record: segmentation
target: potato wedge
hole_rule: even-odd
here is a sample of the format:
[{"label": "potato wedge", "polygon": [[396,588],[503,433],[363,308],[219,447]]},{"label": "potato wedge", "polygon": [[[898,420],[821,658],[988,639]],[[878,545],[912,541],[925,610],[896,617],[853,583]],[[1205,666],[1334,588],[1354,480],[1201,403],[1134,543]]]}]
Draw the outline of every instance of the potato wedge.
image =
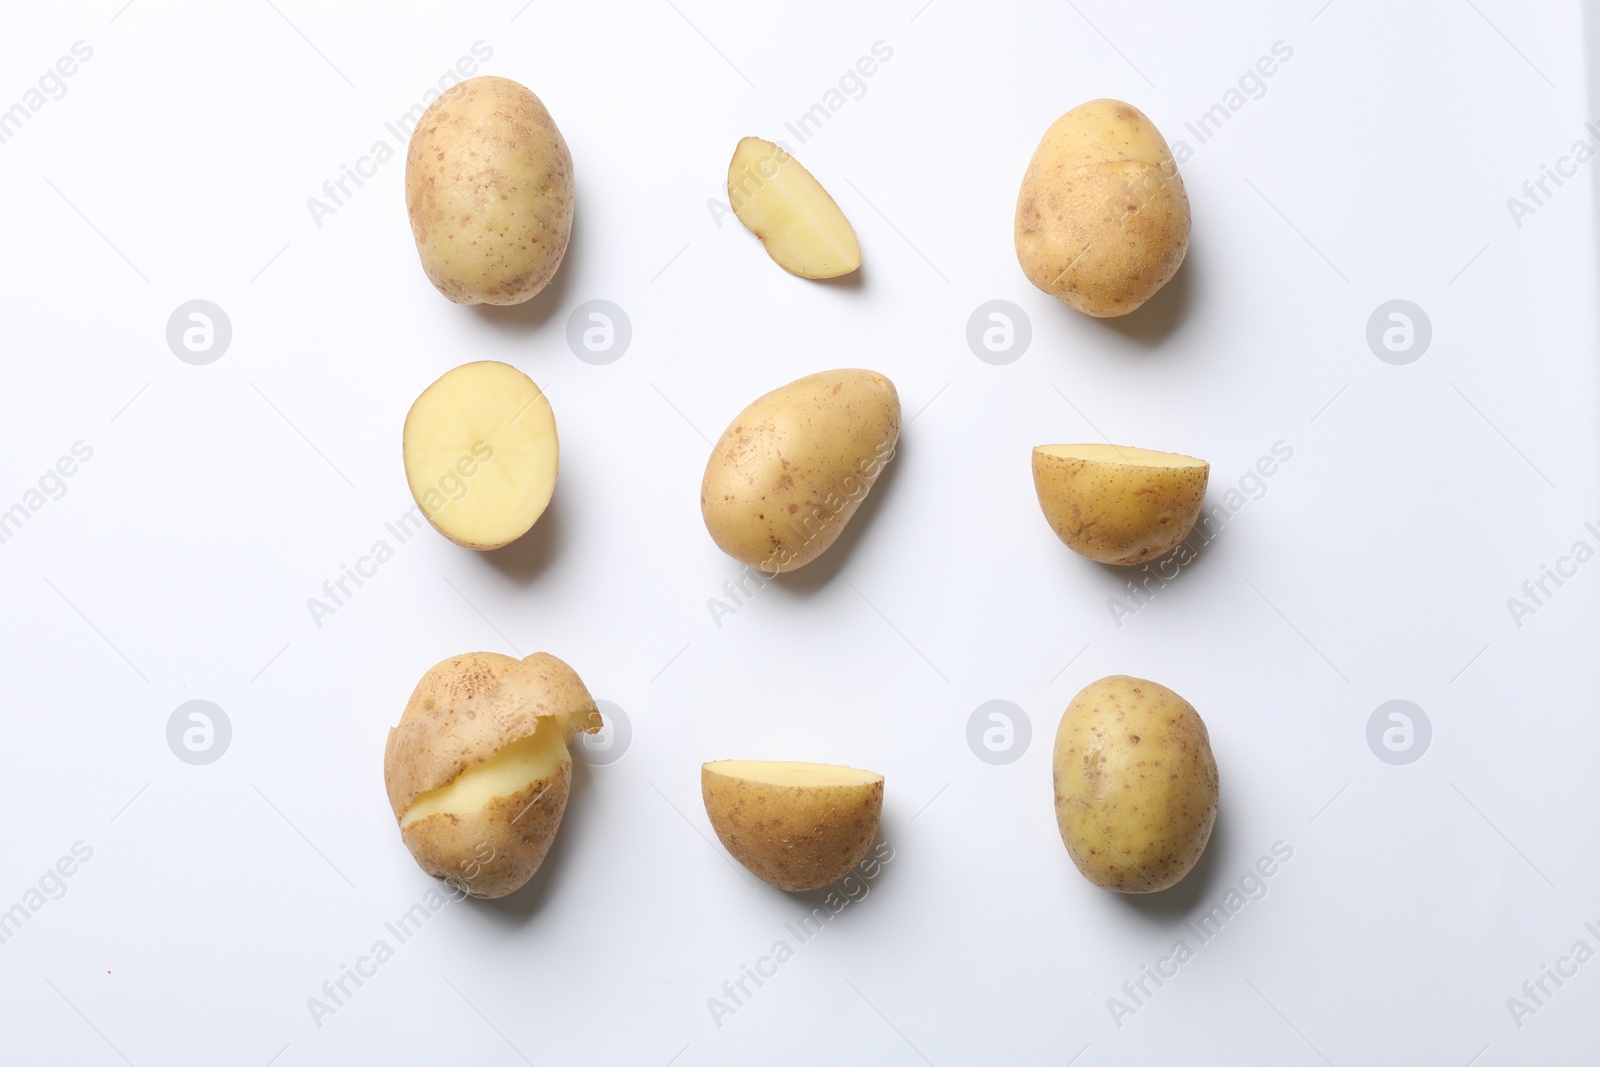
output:
[{"label": "potato wedge", "polygon": [[859,268],[862,254],[853,227],[829,194],[801,164],[775,143],[747,136],[739,141],[728,172],[728,194],[736,217],[761,240],[770,257],[789,273],[808,279],[828,279],[848,274]]}]

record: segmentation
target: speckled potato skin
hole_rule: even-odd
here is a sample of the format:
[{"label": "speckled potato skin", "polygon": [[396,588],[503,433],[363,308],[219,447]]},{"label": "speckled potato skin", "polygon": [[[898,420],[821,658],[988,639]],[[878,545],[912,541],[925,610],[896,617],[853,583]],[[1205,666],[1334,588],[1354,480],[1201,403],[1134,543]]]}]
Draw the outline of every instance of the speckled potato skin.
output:
[{"label": "speckled potato skin", "polygon": [[[449,784],[463,771],[491,757],[504,746],[532,735],[545,717],[563,715],[585,732],[598,732],[603,723],[592,697],[572,667],[548,653],[536,653],[522,660],[494,653],[471,653],[444,660],[426,673],[411,696],[399,724],[389,732],[385,754],[385,784],[397,823],[420,794]],[[506,895],[527,882],[538,869],[558,830],[567,801],[572,774],[570,756],[564,756],[555,774],[509,796],[498,797],[476,812],[464,814],[439,813],[417,821],[402,830],[402,839],[420,866],[430,874],[462,885],[471,895],[489,898]]]},{"label": "speckled potato skin", "polygon": [[1053,766],[1055,808],[1059,830],[1071,858],[1083,876],[1098,887],[1124,893],[1151,893],[1171,887],[1187,874],[1202,855],[1214,825],[1218,806],[1218,774],[1205,725],[1194,708],[1174,691],[1150,681],[1119,675],[1097,680],[1077,694],[1064,712],[1055,740]]},{"label": "speckled potato skin", "polygon": [[1035,448],[1032,463],[1036,492],[1042,511],[1059,539],[1075,552],[1097,562],[1133,566],[1159,556],[1176,547],[1190,534],[1202,508],[1209,475],[1209,465],[1193,468],[1163,468],[1114,464],[1052,456]]},{"label": "speckled potato skin", "polygon": [[787,892],[806,892],[834,884],[851,871],[870,850],[880,825],[884,784],[882,780],[860,785],[813,787],[777,786],[714,774],[702,768],[702,791],[708,817],[719,838],[732,856],[761,880]]},{"label": "speckled potato skin", "polygon": [[531,299],[548,284],[563,260],[570,237],[574,208],[574,180],[571,154],[556,124],[538,97],[516,81],[484,75],[451,87],[425,111],[409,143],[405,176],[406,203],[425,275],[451,301],[464,304],[512,305]]},{"label": "speckled potato skin", "polygon": [[1121,101],[1104,99],[1087,102],[1061,116],[1045,133],[1024,174],[1015,215],[1015,244],[1020,265],[1031,283],[1078,311],[1097,317],[1123,316],[1141,306],[1175,275],[1186,254],[1191,226],[1189,201],[1177,165],[1162,135],[1141,111]]},{"label": "speckled potato skin", "polygon": [[701,505],[706,528],[720,549],[737,560],[770,574],[792,571],[816,559],[837,539],[894,453],[902,415],[896,389],[885,376],[868,370],[844,369],[809,375],[760,397],[739,414],[715,445],[702,482]]}]

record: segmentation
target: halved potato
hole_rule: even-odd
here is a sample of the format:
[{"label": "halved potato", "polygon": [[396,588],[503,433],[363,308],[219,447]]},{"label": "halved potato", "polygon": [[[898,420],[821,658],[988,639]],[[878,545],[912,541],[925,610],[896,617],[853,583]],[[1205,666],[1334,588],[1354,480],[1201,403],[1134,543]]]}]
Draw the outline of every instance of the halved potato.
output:
[{"label": "halved potato", "polygon": [[763,881],[789,892],[804,892],[831,885],[848,874],[870,849],[879,827],[883,796],[883,776],[849,767],[815,763],[725,760],[703,764],[702,789],[708,817],[720,840],[737,860]]},{"label": "halved potato", "polygon": [[478,361],[453,368],[427,388],[414,402],[406,418],[403,435],[403,457],[409,487],[424,516],[442,535],[465,547],[483,551],[500,548],[525,534],[544,512],[552,496],[558,471],[559,449],[554,415],[545,396],[529,376],[501,361]]},{"label": "halved potato", "polygon": [[1033,450],[1033,475],[1039,503],[1054,532],[1069,548],[1097,562],[1134,566],[1173,549],[1187,537],[1201,512],[1210,468],[1205,461],[1177,454],[1105,444],[1040,445]]},{"label": "halved potato", "polygon": [[739,141],[729,168],[728,187],[730,203],[737,218],[761,240],[770,257],[789,273],[809,279],[827,279],[851,273],[861,265],[861,250],[852,226],[829,194],[801,164],[773,142],[747,136]]},{"label": "halved potato", "polygon": [[542,652],[521,660],[494,653],[472,653],[445,660],[423,675],[398,725],[389,732],[385,755],[385,787],[404,842],[424,871],[463,887],[471,896],[501,898],[526,883],[540,866],[558,830],[567,801],[572,772],[567,744],[577,731],[596,733],[603,725],[597,706],[577,674],[562,660]]}]

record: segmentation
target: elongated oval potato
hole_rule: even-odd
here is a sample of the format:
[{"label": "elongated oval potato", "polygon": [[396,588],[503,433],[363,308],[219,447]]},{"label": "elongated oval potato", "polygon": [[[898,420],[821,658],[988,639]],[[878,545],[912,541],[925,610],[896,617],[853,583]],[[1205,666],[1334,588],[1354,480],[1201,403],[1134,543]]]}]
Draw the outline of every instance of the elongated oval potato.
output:
[{"label": "elongated oval potato", "polygon": [[851,273],[861,265],[861,250],[853,227],[823,186],[798,161],[774,143],[754,137],[741,138],[729,166],[728,195],[737,218],[760,239],[771,258],[786,271],[807,279],[828,279]]},{"label": "elongated oval potato", "polygon": [[563,260],[570,238],[574,209],[574,180],[571,154],[557,126],[538,97],[520,83],[501,77],[483,75],[448,88],[423,114],[409,142],[405,175],[406,202],[416,244],[426,276],[443,295],[455,303],[509,305],[529,300],[548,284]]},{"label": "elongated oval potato", "polygon": [[1125,893],[1153,893],[1176,884],[1195,866],[1209,839],[1218,809],[1218,774],[1205,725],[1193,707],[1175,692],[1154,682],[1117,674],[1092,683],[1073,697],[1061,720],[1054,745],[1053,770],[1055,808],[1060,834],[1074,863],[1087,880],[1099,887]]},{"label": "elongated oval potato", "polygon": [[1188,456],[1109,444],[1042,445],[1033,449],[1033,475],[1039,503],[1054,532],[1071,550],[1098,562],[1133,566],[1172,550],[1189,535],[1201,511],[1209,474],[1209,463]]},{"label": "elongated oval potato", "polygon": [[564,814],[572,775],[568,743],[576,732],[597,732],[603,724],[595,702],[574,670],[555,656],[538,652],[522,660],[494,653],[472,653],[445,660],[429,670],[416,687],[397,726],[389,731],[384,764],[387,793],[404,841],[421,868],[477,897],[496,898],[511,893],[532,878],[551,846]]},{"label": "elongated oval potato", "polygon": [[901,414],[897,391],[890,379],[870,370],[844,369],[813,374],[776,389],[752,402],[721,435],[706,466],[700,502],[706,526],[717,546],[737,560],[770,574],[792,571],[814,560],[833,544],[892,457],[899,432]]},{"label": "elongated oval potato", "polygon": [[532,379],[514,367],[498,361],[479,361],[456,367],[431,384],[410,407],[403,429],[403,458],[408,484],[424,516],[440,533],[461,546],[480,551],[497,549],[524,535],[543,514],[552,497],[559,467],[559,447],[554,416],[546,397]]},{"label": "elongated oval potato", "polygon": [[1121,316],[1139,308],[1174,276],[1185,257],[1190,235],[1190,206],[1176,162],[1160,132],[1139,109],[1117,100],[1099,99],[1078,106],[1057,119],[1046,132],[1028,165],[1019,194],[1014,227],[1017,256],[1024,273],[1033,284],[1078,311],[1097,317]]},{"label": "elongated oval potato", "polygon": [[764,881],[788,892],[804,892],[828,886],[844,877],[863,859],[875,839],[881,818],[884,783],[882,775],[843,766],[794,762],[723,760],[702,765],[702,790],[707,814],[720,840],[736,860]]}]

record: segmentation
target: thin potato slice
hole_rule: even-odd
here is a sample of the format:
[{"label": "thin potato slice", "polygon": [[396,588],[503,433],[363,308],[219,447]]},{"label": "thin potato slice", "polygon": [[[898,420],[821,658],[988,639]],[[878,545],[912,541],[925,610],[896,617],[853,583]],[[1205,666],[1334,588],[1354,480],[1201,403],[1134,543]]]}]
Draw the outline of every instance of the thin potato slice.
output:
[{"label": "thin potato slice", "polygon": [[412,405],[404,426],[403,455],[409,487],[424,516],[442,535],[465,547],[482,551],[500,548],[525,534],[545,511],[556,483],[559,453],[555,418],[546,397],[526,374],[500,361],[479,361],[454,368],[428,387]]}]

